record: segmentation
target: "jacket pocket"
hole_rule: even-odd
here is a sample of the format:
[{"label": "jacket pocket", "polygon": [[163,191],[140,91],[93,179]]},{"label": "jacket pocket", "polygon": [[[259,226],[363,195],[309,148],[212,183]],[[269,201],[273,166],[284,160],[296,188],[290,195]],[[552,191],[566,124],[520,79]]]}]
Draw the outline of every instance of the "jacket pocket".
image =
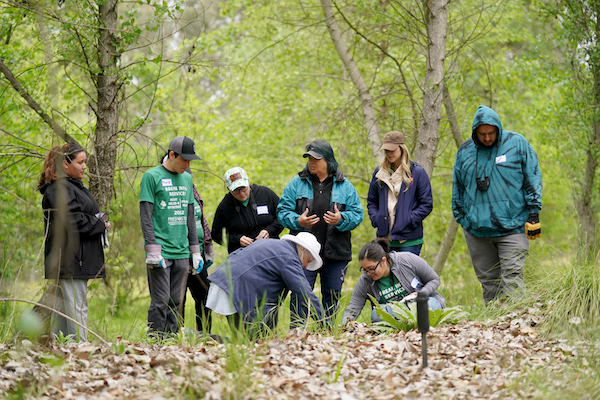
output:
[{"label": "jacket pocket", "polygon": [[309,210],[308,215],[311,215],[312,211],[311,209],[312,205],[312,199],[308,199],[304,197],[303,197],[296,200],[296,208],[295,212],[299,214],[302,214],[308,208]]},{"label": "jacket pocket", "polygon": [[389,223],[388,216],[386,215],[381,215],[381,214],[376,217],[376,221],[377,235],[379,237],[383,237],[388,235],[389,231]]}]

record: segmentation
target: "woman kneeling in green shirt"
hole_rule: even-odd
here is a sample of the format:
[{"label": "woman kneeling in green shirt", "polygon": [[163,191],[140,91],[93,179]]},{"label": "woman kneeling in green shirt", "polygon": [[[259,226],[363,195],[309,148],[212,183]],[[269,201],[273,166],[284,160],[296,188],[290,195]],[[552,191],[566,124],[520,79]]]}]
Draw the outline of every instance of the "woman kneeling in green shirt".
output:
[{"label": "woman kneeling in green shirt", "polygon": [[[389,244],[387,239],[381,238],[364,245],[359,254],[362,274],[353,291],[350,302],[344,313],[343,323],[357,318],[371,294],[380,304],[384,305],[384,309],[391,314],[391,307],[384,304],[394,301],[400,301],[407,295],[418,292],[424,292],[429,296],[428,307],[433,310],[445,308],[445,300],[436,290],[440,283],[440,278],[425,260],[410,252],[389,252]],[[371,304],[373,310],[371,316],[372,322],[381,321],[374,310],[375,304]]]}]

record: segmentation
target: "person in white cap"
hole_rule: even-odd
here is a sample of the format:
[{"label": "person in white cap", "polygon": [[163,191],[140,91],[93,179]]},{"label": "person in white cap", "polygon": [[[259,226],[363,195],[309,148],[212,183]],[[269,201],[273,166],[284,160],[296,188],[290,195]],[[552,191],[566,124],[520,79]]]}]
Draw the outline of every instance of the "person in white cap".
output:
[{"label": "person in white cap", "polygon": [[211,231],[212,237],[216,243],[223,244],[223,228],[228,234],[228,253],[231,253],[241,247],[246,247],[256,240],[268,238],[278,239],[283,227],[277,219],[276,210],[280,198],[268,187],[250,183],[246,171],[240,167],[233,167],[225,172],[224,177],[228,192],[216,209]]},{"label": "person in white cap", "polygon": [[147,274],[151,301],[148,312],[148,325],[151,333],[160,336],[178,332],[180,322],[179,309],[186,287],[190,264],[189,259],[193,258],[192,267],[197,267],[203,262],[197,235],[194,205],[193,187],[191,175],[185,172],[190,165],[190,160],[201,159],[196,155],[194,142],[189,137],[177,136],[169,145],[168,156],[161,165],[155,167],[143,174],[140,186],[140,213],[141,225],[145,243]]},{"label": "person in white cap", "polygon": [[242,321],[247,327],[258,322],[272,329],[277,325],[278,307],[289,291],[298,296],[306,307],[312,304],[313,316],[319,321],[323,322],[323,313],[318,299],[314,293],[304,273],[304,269],[312,271],[318,270],[322,265],[322,260],[319,254],[321,247],[314,235],[307,232],[301,232],[297,235],[283,235],[281,240],[267,239],[256,241],[248,247],[239,249],[229,255],[226,261],[207,278],[212,282],[209,291],[207,306],[218,314],[227,315],[231,325],[238,328]]}]

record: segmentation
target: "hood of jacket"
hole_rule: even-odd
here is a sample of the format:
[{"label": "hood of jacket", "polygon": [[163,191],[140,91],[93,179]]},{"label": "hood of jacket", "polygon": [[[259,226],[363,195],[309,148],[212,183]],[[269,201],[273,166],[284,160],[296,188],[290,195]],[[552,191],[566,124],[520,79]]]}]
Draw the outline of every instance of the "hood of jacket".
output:
[{"label": "hood of jacket", "polygon": [[476,146],[486,148],[479,140],[476,133],[477,128],[482,125],[490,125],[498,127],[498,134],[497,139],[494,146],[499,146],[502,141],[503,134],[503,130],[501,122],[499,117],[497,113],[492,109],[486,106],[480,105],[477,110],[474,116],[472,126],[472,139]]}]

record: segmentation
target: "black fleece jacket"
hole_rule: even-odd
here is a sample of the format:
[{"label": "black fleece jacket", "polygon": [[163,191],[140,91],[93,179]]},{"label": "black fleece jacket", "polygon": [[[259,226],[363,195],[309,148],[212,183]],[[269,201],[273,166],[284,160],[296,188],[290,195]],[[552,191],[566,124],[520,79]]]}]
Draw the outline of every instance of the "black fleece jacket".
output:
[{"label": "black fleece jacket", "polygon": [[231,253],[241,247],[240,239],[243,235],[254,239],[263,229],[268,231],[270,238],[277,239],[283,228],[277,219],[276,212],[277,205],[279,201],[279,197],[268,187],[253,184],[251,185],[250,200],[245,208],[242,203],[235,199],[231,193],[227,193],[217,208],[213,222],[211,233],[213,241],[223,245],[223,235],[222,230],[225,229],[228,235],[228,252]]},{"label": "black fleece jacket", "polygon": [[101,278],[105,277],[104,256],[100,235],[105,232],[105,223],[94,215],[99,212],[98,204],[80,180],[71,178],[60,178],[49,185],[44,185],[39,189],[43,196],[42,204],[44,211],[45,230],[46,234],[45,245],[45,278],[50,279],[66,278],[83,279]]}]

